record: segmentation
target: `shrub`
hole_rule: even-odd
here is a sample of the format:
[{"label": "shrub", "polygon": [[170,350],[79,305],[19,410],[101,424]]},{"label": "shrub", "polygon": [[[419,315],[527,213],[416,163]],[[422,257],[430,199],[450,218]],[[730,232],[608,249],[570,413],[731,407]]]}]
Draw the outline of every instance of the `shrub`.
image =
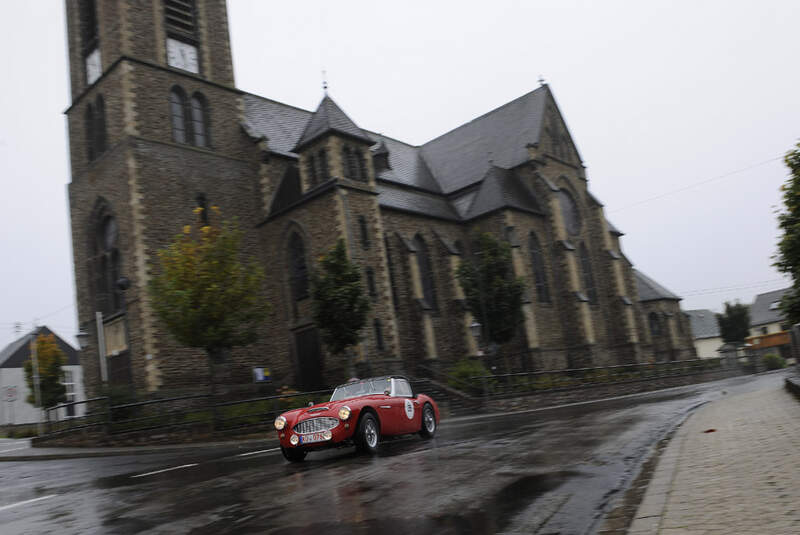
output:
[{"label": "shrub", "polygon": [[[449,371],[448,386],[466,392],[471,395],[482,395],[483,391],[483,383],[479,380],[470,380],[471,377],[478,377],[491,375],[490,371],[479,361],[471,359],[462,359],[455,364]],[[493,379],[487,379],[487,386],[490,392],[495,389],[496,381]]]},{"label": "shrub", "polygon": [[762,357],[762,361],[766,369],[771,370],[780,369],[785,367],[786,365],[785,359],[784,359],[778,355],[772,354],[768,354]]}]

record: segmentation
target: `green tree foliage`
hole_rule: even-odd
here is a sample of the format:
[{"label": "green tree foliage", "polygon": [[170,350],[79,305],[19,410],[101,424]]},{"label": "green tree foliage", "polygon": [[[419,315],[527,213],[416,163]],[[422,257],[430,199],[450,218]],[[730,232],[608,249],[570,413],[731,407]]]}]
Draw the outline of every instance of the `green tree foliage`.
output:
[{"label": "green tree foliage", "polygon": [[749,334],[750,319],[748,306],[743,304],[725,302],[725,310],[723,314],[715,314],[722,338],[725,343],[743,343],[745,339]]},{"label": "green tree foliage", "polygon": [[484,340],[500,344],[511,341],[523,319],[522,302],[525,287],[524,280],[513,276],[511,249],[509,244],[498,240],[488,233],[476,235],[474,242],[474,261],[465,260],[461,263],[457,275],[461,286],[465,293],[467,306],[474,317],[481,323]]},{"label": "green tree foliage", "polygon": [[315,272],[312,278],[314,311],[314,319],[321,332],[323,340],[329,351],[334,354],[340,354],[359,341],[359,333],[366,323],[370,303],[364,292],[358,267],[348,260],[344,241],[340,238],[336,245],[319,259],[319,270]]},{"label": "green tree foliage", "polygon": [[781,188],[783,195],[783,210],[778,213],[779,228],[782,232],[778,245],[778,252],[775,258],[775,267],[780,271],[789,275],[792,280],[792,289],[784,295],[781,304],[781,309],[785,318],[792,324],[800,323],[800,142],[795,148],[787,153],[784,160],[790,172],[790,176]]},{"label": "green tree foliage", "polygon": [[[242,234],[235,221],[223,221],[218,224],[208,224],[193,230],[190,225],[185,226],[182,234],[177,235],[169,246],[158,251],[160,270],[150,283],[150,294],[155,311],[167,329],[179,343],[191,347],[204,348],[211,362],[220,362],[229,348],[252,343],[257,339],[258,331],[268,312],[268,304],[263,300],[262,288],[264,277],[262,268],[254,260],[242,261]],[[219,219],[218,209],[212,207],[214,219]]]},{"label": "green tree foliage", "polygon": [[[54,334],[47,335],[41,334],[35,340],[39,373],[39,379],[42,407],[49,408],[66,401],[66,388],[62,382],[62,367],[66,361],[65,353],[58,347]],[[32,358],[24,362],[25,379],[30,393],[25,400],[30,404],[36,406],[34,386],[34,373]]]}]

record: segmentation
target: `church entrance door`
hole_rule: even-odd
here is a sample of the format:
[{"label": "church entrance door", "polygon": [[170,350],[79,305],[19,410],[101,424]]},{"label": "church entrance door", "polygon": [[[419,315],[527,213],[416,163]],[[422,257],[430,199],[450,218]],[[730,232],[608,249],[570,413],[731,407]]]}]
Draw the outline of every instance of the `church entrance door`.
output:
[{"label": "church entrance door", "polygon": [[316,390],[324,388],[323,378],[322,353],[319,332],[315,327],[312,327],[294,332],[294,342],[297,361],[298,376],[299,386],[305,390]]}]

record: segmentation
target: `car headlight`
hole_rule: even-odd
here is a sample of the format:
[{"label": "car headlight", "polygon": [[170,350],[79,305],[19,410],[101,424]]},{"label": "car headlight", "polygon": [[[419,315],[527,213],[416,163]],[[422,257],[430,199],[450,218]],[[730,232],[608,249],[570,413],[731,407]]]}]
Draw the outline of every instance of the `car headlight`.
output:
[{"label": "car headlight", "polygon": [[347,406],[343,406],[339,409],[338,414],[338,416],[340,420],[346,420],[350,417],[351,411],[351,409]]},{"label": "car headlight", "polygon": [[275,419],[274,424],[274,425],[277,430],[283,430],[286,424],[286,420],[284,416],[280,416]]}]

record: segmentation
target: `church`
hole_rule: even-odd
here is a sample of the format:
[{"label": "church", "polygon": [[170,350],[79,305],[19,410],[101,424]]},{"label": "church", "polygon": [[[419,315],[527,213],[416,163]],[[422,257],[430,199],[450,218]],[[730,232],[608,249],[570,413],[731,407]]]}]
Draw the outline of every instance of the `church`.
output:
[{"label": "church", "polygon": [[[66,0],[72,104],[67,111],[71,164],[69,198],[79,323],[89,340],[81,358],[89,397],[100,393],[104,384],[131,388],[144,397],[204,391],[210,376],[203,351],[182,347],[162,328],[146,288],[158,266],[157,253],[186,225],[198,221],[193,209],[218,206],[225,218],[236,217],[244,233],[245,251],[265,267],[264,298],[271,306],[257,343],[231,351],[226,382],[250,384],[254,367],[268,368],[276,383],[310,390],[343,381],[353,366],[362,373],[402,372],[415,376],[449,368],[464,357],[481,355],[482,343],[470,332],[473,321],[455,274],[461,262],[470,261],[472,235],[486,231],[511,245],[514,275],[525,279],[524,318],[515,337],[499,350],[512,369],[547,370],[694,358],[691,330],[678,296],[635,269],[620,248],[622,233],[605,218],[603,204],[590,192],[586,169],[550,88],[545,84],[418,147],[360,127],[327,92],[315,110],[306,110],[238,90],[234,83],[225,0],[158,0],[135,2],[108,0]],[[318,258],[342,238],[350,259],[359,266],[371,309],[352,363],[327,353],[312,318],[310,279]]]}]

